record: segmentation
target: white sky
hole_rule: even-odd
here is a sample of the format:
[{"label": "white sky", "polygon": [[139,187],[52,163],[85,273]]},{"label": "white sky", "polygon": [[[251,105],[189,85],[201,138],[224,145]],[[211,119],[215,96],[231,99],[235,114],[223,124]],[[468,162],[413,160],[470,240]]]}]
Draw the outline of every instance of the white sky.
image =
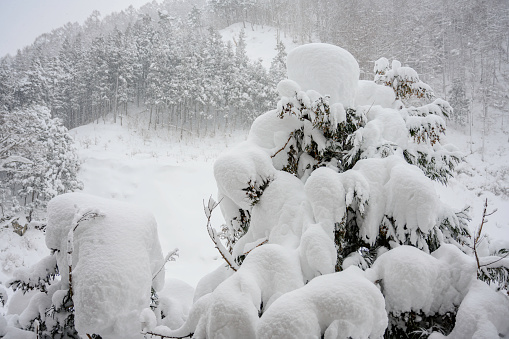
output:
[{"label": "white sky", "polygon": [[0,57],[8,54],[15,55],[18,49],[31,44],[39,35],[46,33],[69,22],[79,22],[81,25],[89,16],[93,10],[98,10],[103,17],[114,12],[118,12],[129,7],[131,4],[137,9],[151,0],[0,0]]}]

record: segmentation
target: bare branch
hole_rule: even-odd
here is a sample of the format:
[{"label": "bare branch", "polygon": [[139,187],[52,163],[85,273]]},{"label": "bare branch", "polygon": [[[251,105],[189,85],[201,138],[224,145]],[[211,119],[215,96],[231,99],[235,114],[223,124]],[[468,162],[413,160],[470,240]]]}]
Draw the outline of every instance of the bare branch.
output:
[{"label": "bare branch", "polygon": [[509,252],[504,255],[505,256],[500,257],[496,260],[490,263],[480,265],[480,267],[484,267],[491,266],[491,265],[496,263],[508,257],[509,256]]},{"label": "bare branch", "polygon": [[158,337],[162,339],[165,338],[176,339],[191,338],[194,334],[195,333],[191,333],[187,335],[183,336],[169,336],[156,333],[152,332],[144,332],[141,334],[144,334]]},{"label": "bare branch", "polygon": [[167,262],[174,261],[176,261],[176,258],[179,257],[179,250],[180,249],[176,248],[172,251],[167,253],[169,254],[166,255],[163,265],[160,268],[153,276],[152,280],[154,280],[157,276],[164,268]]},{"label": "bare branch", "polygon": [[270,157],[273,158],[279,153],[286,148],[286,147],[290,141],[293,136],[293,132],[291,132],[289,137],[287,141],[284,146],[280,149],[274,154]]},{"label": "bare branch", "polygon": [[243,254],[246,256],[253,250],[256,248],[261,246],[267,243],[268,243],[268,239],[266,239],[264,240],[257,245],[253,247],[253,248]]},{"label": "bare branch", "polygon": [[219,252],[223,258],[227,263],[232,270],[237,271],[239,267],[235,262],[232,256],[226,249],[219,239],[219,235],[211,225],[211,220],[210,222],[212,212],[220,203],[222,201],[216,202],[210,197],[207,205],[204,204],[204,208],[205,214],[207,218],[207,230],[209,235],[211,239],[214,243]]}]

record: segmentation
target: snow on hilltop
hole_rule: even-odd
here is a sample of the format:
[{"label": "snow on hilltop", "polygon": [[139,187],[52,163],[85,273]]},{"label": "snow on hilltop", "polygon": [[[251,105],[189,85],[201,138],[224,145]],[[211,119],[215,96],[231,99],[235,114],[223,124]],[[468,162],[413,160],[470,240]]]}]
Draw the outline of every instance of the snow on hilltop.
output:
[{"label": "snow on hilltop", "polygon": [[[277,29],[271,26],[251,25],[250,23],[246,23],[245,29],[243,23],[235,23],[219,31],[225,43],[230,42],[235,46],[240,32],[243,28],[246,35],[246,53],[250,60],[255,61],[261,59],[262,61],[262,65],[269,70],[272,59],[276,56]],[[285,37],[282,32],[280,38],[283,43],[284,43],[287,53],[299,45],[294,43],[290,37]]]}]

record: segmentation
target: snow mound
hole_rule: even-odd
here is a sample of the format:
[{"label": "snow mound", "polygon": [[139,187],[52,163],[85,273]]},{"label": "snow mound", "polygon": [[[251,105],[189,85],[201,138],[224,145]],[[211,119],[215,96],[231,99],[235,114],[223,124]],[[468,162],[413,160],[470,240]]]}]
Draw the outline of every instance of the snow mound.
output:
[{"label": "snow mound", "polygon": [[280,298],[262,315],[257,330],[257,338],[263,339],[268,338],[290,339],[299,338],[320,338],[322,332],[325,338],[375,338],[382,337],[388,322],[383,296],[376,286],[364,277],[362,271],[356,267],[351,267],[345,271],[318,277],[309,282],[306,286],[288,293]]},{"label": "snow mound", "polygon": [[155,290],[161,289],[164,283],[164,270],[159,271],[163,267],[164,261],[157,234],[157,225],[152,215],[144,210],[128,204],[104,199],[80,193],[68,193],[52,199],[48,205],[48,220],[46,242],[48,248],[55,250],[64,288],[69,285],[69,271],[68,267],[72,267],[72,285],[75,310],[75,326],[79,333],[95,333],[103,336],[125,336],[139,331],[139,315],[142,310],[149,306],[152,286]]},{"label": "snow mound", "polygon": [[287,62],[287,66],[288,78],[298,83],[303,90],[314,90],[319,92],[324,95],[329,95],[331,104],[339,102],[345,107],[349,107],[353,106],[358,84],[360,71],[358,63],[352,55],[347,51],[337,46],[319,43],[313,43],[297,47],[288,53]]}]

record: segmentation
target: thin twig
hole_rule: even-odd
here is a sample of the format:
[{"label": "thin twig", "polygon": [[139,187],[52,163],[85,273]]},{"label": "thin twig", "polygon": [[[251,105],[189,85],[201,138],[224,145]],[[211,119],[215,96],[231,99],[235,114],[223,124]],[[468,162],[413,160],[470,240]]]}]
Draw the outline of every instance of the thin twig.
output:
[{"label": "thin twig", "polygon": [[[480,265],[480,262],[479,257],[477,251],[477,246],[482,240],[481,236],[482,232],[482,229],[484,225],[487,221],[487,217],[492,215],[497,211],[496,209],[489,213],[487,213],[488,201],[486,197],[481,223],[474,240],[473,248],[476,260],[478,270],[482,269],[480,268],[487,265]],[[506,257],[504,257],[494,262],[496,262]]]},{"label": "thin twig", "polygon": [[284,150],[290,141],[293,136],[293,132],[291,132],[289,137],[287,141],[284,146],[280,149],[274,154],[270,157],[273,158],[279,153]]},{"label": "thin twig", "polygon": [[480,265],[480,267],[484,267],[489,266],[502,260],[509,256],[509,253],[507,253],[507,254],[492,262],[487,264]]},{"label": "thin twig", "polygon": [[164,268],[167,262],[172,261],[176,261],[175,257],[179,257],[179,249],[177,248],[176,247],[173,251],[169,252],[165,258],[163,265],[160,268],[157,272],[158,273],[154,274],[152,280],[154,280],[157,276]]},{"label": "thin twig", "polygon": [[244,256],[247,256],[250,252],[258,247],[259,247],[267,243],[268,243],[268,239],[266,239],[259,244],[254,247],[250,250],[245,253],[244,252]]}]

